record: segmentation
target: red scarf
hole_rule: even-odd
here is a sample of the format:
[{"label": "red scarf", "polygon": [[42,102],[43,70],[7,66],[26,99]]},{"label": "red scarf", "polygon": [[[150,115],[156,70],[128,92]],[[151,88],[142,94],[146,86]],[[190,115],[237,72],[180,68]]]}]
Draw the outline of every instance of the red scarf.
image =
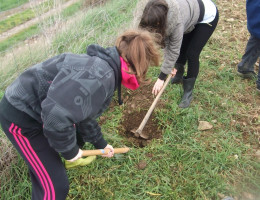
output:
[{"label": "red scarf", "polygon": [[123,85],[127,88],[132,90],[136,90],[139,86],[139,84],[135,75],[127,73],[129,70],[127,64],[122,57],[120,57],[121,65],[122,83],[121,81],[122,85]]}]

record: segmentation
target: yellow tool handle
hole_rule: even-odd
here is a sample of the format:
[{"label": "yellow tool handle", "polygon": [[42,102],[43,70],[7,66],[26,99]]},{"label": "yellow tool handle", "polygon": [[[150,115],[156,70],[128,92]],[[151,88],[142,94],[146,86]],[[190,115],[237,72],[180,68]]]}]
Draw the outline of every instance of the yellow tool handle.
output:
[{"label": "yellow tool handle", "polygon": [[[104,155],[109,154],[107,153],[111,150],[107,149],[98,149],[96,150],[83,150],[83,152],[82,156],[87,156],[100,155]],[[129,152],[128,151],[131,149],[127,147],[124,148],[114,148],[114,153],[116,154]]]}]

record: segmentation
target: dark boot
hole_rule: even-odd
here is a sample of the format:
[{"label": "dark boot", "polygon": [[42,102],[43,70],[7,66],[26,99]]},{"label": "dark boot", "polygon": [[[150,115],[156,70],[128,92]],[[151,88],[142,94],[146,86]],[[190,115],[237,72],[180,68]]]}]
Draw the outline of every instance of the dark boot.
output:
[{"label": "dark boot", "polygon": [[177,72],[175,76],[171,79],[171,83],[174,84],[182,83],[183,76],[184,72],[184,66],[185,65],[181,64],[176,63],[175,66],[175,67],[177,70]]},{"label": "dark boot", "polygon": [[180,108],[185,108],[189,107],[190,104],[193,97],[192,96],[192,92],[195,84],[196,78],[188,78],[188,79],[183,77],[183,87],[184,93],[181,101],[179,105]]}]

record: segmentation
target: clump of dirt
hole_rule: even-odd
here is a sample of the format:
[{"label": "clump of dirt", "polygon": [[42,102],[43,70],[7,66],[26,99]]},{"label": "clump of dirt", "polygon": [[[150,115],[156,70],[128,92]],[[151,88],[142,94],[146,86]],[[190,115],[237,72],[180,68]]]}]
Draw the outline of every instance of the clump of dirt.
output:
[{"label": "clump of dirt", "polygon": [[147,162],[143,160],[142,160],[138,163],[137,168],[140,170],[142,170],[146,168],[147,166]]}]

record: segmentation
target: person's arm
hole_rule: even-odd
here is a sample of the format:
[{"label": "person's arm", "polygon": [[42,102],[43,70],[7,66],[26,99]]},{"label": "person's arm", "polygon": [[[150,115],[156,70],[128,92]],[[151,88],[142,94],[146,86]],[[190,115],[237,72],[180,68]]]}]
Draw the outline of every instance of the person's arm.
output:
[{"label": "person's arm", "polygon": [[114,150],[112,146],[108,144],[106,140],[103,137],[103,133],[102,135],[101,129],[97,121],[95,120],[96,119],[106,110],[110,103],[112,99],[112,96],[105,101],[100,109],[99,113],[93,118],[95,119],[85,119],[85,120],[77,124],[77,134],[79,134],[82,138],[84,142],[88,142],[92,144],[93,144],[96,149],[106,149],[106,148],[110,149],[110,151],[108,155],[102,155],[105,157],[112,157],[114,153]]},{"label": "person's arm", "polygon": [[166,38],[165,45],[166,45],[164,51],[164,59],[163,63],[161,67],[161,71],[155,84],[153,88],[152,93],[155,95],[157,95],[161,89],[168,74],[172,74],[172,75],[176,74],[176,70],[173,70],[175,64],[179,56],[181,46],[184,32],[184,28],[182,24],[180,23],[178,23],[173,30],[170,35]]},{"label": "person's arm", "polygon": [[92,119],[87,119],[83,121],[77,124],[76,123],[78,135],[79,133],[85,142],[88,142],[92,144],[93,144],[96,149],[102,149],[106,147],[107,143],[107,142],[103,137],[103,133],[102,135],[101,129],[96,120]]},{"label": "person's arm", "polygon": [[[81,78],[80,80],[74,79],[79,75],[75,74],[80,72],[63,69],[55,78],[50,87],[46,98],[42,103],[42,109],[43,131],[49,142],[50,146],[54,148],[58,152],[67,160],[73,159],[79,152],[79,148],[76,141],[76,124],[91,116],[96,115],[100,109],[104,102],[103,102],[106,98],[106,94],[102,84],[97,80],[92,80],[88,83],[88,79],[84,79],[84,85],[95,85],[95,89],[82,88]],[[94,98],[93,93],[96,93]]]},{"label": "person's arm", "polygon": [[167,37],[166,41],[166,45],[164,51],[164,58],[163,63],[161,67],[161,74],[159,75],[159,79],[162,74],[166,75],[165,76],[164,79],[162,77],[161,79],[163,80],[165,79],[168,74],[170,74],[179,56],[182,43],[183,35],[184,34],[182,25],[178,23],[176,27],[169,37]]}]

